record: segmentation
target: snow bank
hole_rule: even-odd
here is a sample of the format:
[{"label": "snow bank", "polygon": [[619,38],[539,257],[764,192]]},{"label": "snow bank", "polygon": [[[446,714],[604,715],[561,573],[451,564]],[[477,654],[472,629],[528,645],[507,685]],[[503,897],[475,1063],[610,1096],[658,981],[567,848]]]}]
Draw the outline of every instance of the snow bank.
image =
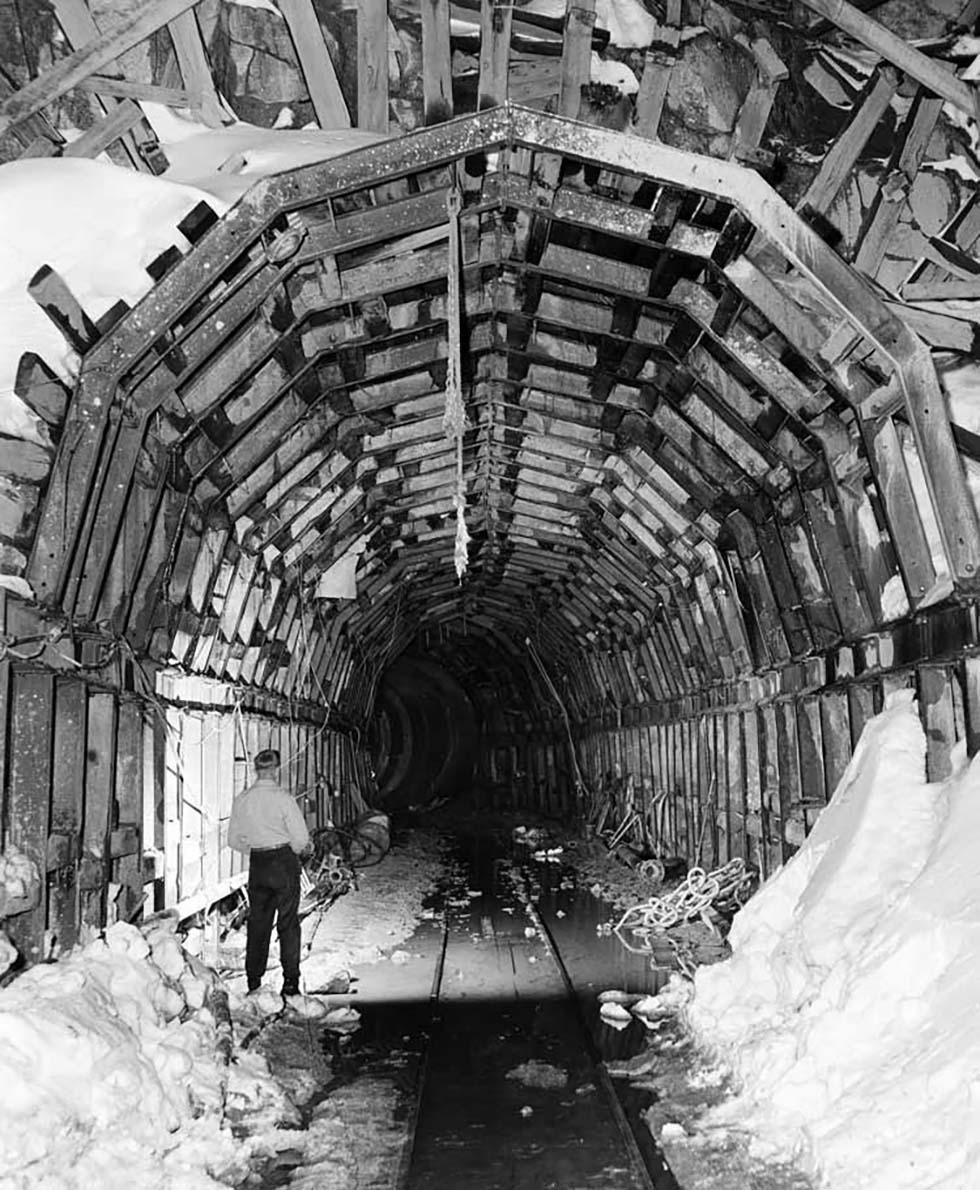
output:
[{"label": "snow bank", "polygon": [[0,239],[0,432],[42,444],[47,438],[39,420],[12,391],[21,354],[32,350],[63,376],[74,374],[77,361],[59,331],[26,291],[31,277],[46,263],[60,274],[90,317],[96,320],[120,299],[134,305],[154,284],[145,267],[174,243],[189,248],[176,225],[203,199],[221,213],[225,206],[203,191],[97,161],[67,158],[22,160],[0,165],[0,225],[6,232]]},{"label": "snow bank", "polygon": [[699,970],[686,1016],[697,1039],[730,1066],[741,1094],[712,1114],[714,1123],[749,1128],[761,1156],[795,1157],[830,1190],[974,1190],[980,1183],[980,1031],[976,1026],[980,963],[980,767],[963,765],[942,785],[925,782],[925,739],[911,691],[892,694],[883,712],[868,724],[837,791],[799,852],[768,881],[732,924],[730,961]]},{"label": "snow bank", "polygon": [[349,129],[338,132],[274,130],[238,123],[216,131],[177,116],[158,105],[146,105],[171,164],[166,177],[159,178],[98,161],[65,158],[23,160],[0,165],[0,225],[7,233],[0,237],[0,432],[47,446],[47,428],[12,391],[21,354],[32,350],[64,378],[74,376],[78,361],[52,322],[26,292],[30,279],[45,263],[59,273],[89,316],[96,320],[120,299],[133,306],[154,284],[145,267],[171,245],[190,250],[176,225],[203,199],[220,215],[260,177],[324,159],[385,139],[378,134]]},{"label": "snow bank", "polygon": [[[383,134],[355,129],[331,130],[309,129],[269,129],[240,122],[221,129],[203,129],[185,122],[181,128],[176,117],[151,112],[150,119],[156,129],[170,164],[164,176],[168,180],[203,190],[227,204],[233,203],[259,179],[294,168],[323,161],[387,139]],[[196,129],[188,136],[187,128]]]},{"label": "snow bank", "polygon": [[228,1072],[217,1057],[215,1021],[204,1003],[211,976],[202,966],[184,955],[170,927],[160,925],[146,934],[122,922],[111,927],[104,936],[57,963],[32,967],[0,993],[0,1187],[68,1189],[189,1190],[240,1181],[248,1172],[248,1147],[234,1140],[222,1121],[226,1106],[236,1100],[239,1107],[276,1097],[267,1068]]}]

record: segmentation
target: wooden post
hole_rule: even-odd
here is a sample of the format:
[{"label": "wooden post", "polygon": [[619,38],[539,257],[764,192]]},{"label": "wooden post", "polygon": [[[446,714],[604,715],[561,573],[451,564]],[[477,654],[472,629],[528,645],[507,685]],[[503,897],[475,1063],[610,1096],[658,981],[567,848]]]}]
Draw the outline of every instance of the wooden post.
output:
[{"label": "wooden post", "polygon": [[595,21],[595,0],[567,0],[558,107],[558,114],[572,118],[579,116],[582,87],[589,82],[593,31]]},{"label": "wooden post", "polygon": [[822,692],[820,696],[821,734],[823,749],[823,762],[825,785],[825,797],[828,802],[836,789],[850,760],[853,751],[849,719],[849,705],[846,689],[836,688]]},{"label": "wooden post", "polygon": [[753,709],[741,713],[744,757],[747,859],[756,863],[763,878],[767,877],[770,871],[768,850],[765,845],[766,822],[763,806],[763,776],[760,764],[760,745],[759,741],[760,719],[758,712]]},{"label": "wooden post", "polygon": [[781,813],[779,756],[777,742],[777,713],[774,704],[768,703],[758,708],[759,744],[759,754],[761,782],[762,843],[766,854],[766,871],[772,872],[783,863],[783,831]]},{"label": "wooden post", "polygon": [[88,694],[85,683],[76,679],[59,678],[56,683],[52,771],[52,805],[48,854],[50,881],[48,927],[59,952],[64,953],[77,942],[80,917],[78,878],[85,789],[84,785]]},{"label": "wooden post", "polygon": [[513,5],[502,0],[482,0],[481,13],[481,32],[477,110],[481,111],[505,103],[508,97],[508,81]]},{"label": "wooden post", "polygon": [[746,785],[744,762],[744,748],[742,728],[742,715],[734,710],[727,714],[725,755],[721,761],[727,764],[727,772],[730,857],[740,856],[747,862],[751,861],[747,828]]},{"label": "wooden post", "polygon": [[114,782],[116,723],[116,695],[110,692],[91,691],[88,700],[88,709],[82,866],[80,881],[82,897],[82,918],[86,924],[98,928],[105,923],[107,910],[106,897],[108,880],[109,836],[114,803]]},{"label": "wooden post", "polygon": [[944,781],[951,773],[951,752],[956,739],[950,669],[944,666],[925,665],[918,668],[919,692],[927,741],[927,775],[930,782]]},{"label": "wooden post", "polygon": [[913,183],[924,158],[943,105],[943,100],[919,93],[903,126],[891,162],[891,168],[881,187],[861,229],[859,246],[855,258],[856,267],[870,276],[876,275],[895,232],[907,200],[908,189]]},{"label": "wooden post", "polygon": [[48,672],[14,669],[10,690],[11,706],[9,772],[8,836],[10,842],[20,848],[37,867],[41,883],[38,902],[33,908],[6,920],[6,930],[28,964],[43,958],[47,903],[48,839],[50,816],[52,733],[54,702],[54,675]]},{"label": "wooden post", "polygon": [[783,861],[789,859],[801,845],[806,831],[806,821],[800,802],[800,793],[802,789],[799,732],[797,722],[797,698],[783,699],[776,703],[776,735],[779,752],[779,796],[782,827],[780,834],[783,846]]},{"label": "wooden post", "polygon": [[817,695],[809,695],[798,699],[796,706],[796,722],[800,765],[798,795],[803,805],[803,819],[808,833],[814,824],[826,801],[827,794],[824,767],[824,744],[822,736],[821,704]]},{"label": "wooden post", "polygon": [[143,117],[142,111],[136,103],[127,99],[120,102],[110,113],[87,129],[82,135],[65,146],[62,156],[73,158],[94,158],[122,137],[139,123]]},{"label": "wooden post", "polygon": [[777,93],[779,83],[789,76],[788,69],[775,53],[771,44],[766,38],[759,38],[752,43],[752,51],[756,61],[757,75],[740,110],[732,139],[732,157],[753,163],[759,158],[761,143]]},{"label": "wooden post", "polygon": [[423,77],[423,118],[426,125],[439,123],[452,117],[454,109],[452,86],[450,31],[450,0],[421,0]]},{"label": "wooden post", "polygon": [[357,8],[357,41],[358,127],[387,134],[389,111],[388,30],[388,11],[387,0],[359,0]]},{"label": "wooden post", "polygon": [[847,689],[852,750],[856,749],[859,739],[868,720],[874,716],[880,708],[880,698],[876,698],[876,691],[874,686],[866,682],[850,683]]},{"label": "wooden post", "polygon": [[653,32],[650,48],[646,51],[643,70],[640,80],[640,88],[636,98],[634,127],[637,134],[652,139],[658,139],[658,132],[668,90],[671,72],[675,63],[680,42],[681,7],[675,0],[668,3],[667,20],[665,24],[657,24]]},{"label": "wooden post", "polygon": [[221,127],[224,122],[224,115],[220,100],[214,84],[211,68],[207,58],[196,16],[193,11],[185,11],[169,23],[169,30],[173,43],[183,83],[190,96],[190,106],[195,118],[210,127]]},{"label": "wooden post", "polygon": [[[70,46],[76,51],[100,37],[100,30],[92,14],[84,0],[54,0],[55,16]],[[90,77],[80,81],[79,89],[95,93],[98,108],[108,115],[112,115],[117,107],[118,98],[139,98],[132,95],[120,95],[111,91],[100,91],[87,85],[91,82]],[[137,170],[147,171],[151,169],[138,150],[136,138],[127,131],[123,132],[121,148],[126,159]],[[62,155],[86,155],[95,156],[95,153],[81,154],[77,151],[77,141],[64,145]],[[113,70],[119,70],[118,63],[112,62],[106,64]],[[143,117],[141,109],[137,121]]]},{"label": "wooden post", "polygon": [[115,800],[118,817],[110,836],[110,856],[113,867],[113,881],[122,885],[118,903],[119,917],[128,921],[139,907],[143,894],[142,861],[143,734],[143,704],[139,700],[124,697],[120,700],[116,749],[115,782]]},{"label": "wooden post", "polygon": [[320,127],[325,130],[350,128],[350,117],[323,36],[312,0],[279,0],[278,6],[287,24]]}]

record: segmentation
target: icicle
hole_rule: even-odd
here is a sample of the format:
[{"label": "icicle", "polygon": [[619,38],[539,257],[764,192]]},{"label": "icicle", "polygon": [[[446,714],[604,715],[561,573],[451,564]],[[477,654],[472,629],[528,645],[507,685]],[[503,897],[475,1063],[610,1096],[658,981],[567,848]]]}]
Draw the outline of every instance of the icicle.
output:
[{"label": "icicle", "polygon": [[470,537],[465,521],[466,495],[462,448],[466,419],[462,388],[461,345],[462,319],[459,219],[461,208],[461,197],[459,191],[454,189],[447,194],[448,236],[447,302],[448,360],[445,395],[444,433],[456,443],[456,489],[453,500],[456,516],[454,560],[457,577],[461,580],[468,567],[468,545]]}]

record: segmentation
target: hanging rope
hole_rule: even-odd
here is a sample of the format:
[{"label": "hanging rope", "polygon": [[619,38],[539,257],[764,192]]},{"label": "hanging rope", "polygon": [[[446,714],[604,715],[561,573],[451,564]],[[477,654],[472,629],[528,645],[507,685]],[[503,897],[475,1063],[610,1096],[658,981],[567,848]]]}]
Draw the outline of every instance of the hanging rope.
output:
[{"label": "hanging rope", "polygon": [[462,315],[460,236],[459,219],[462,205],[460,192],[455,188],[447,193],[446,203],[448,218],[448,290],[447,294],[448,358],[443,425],[446,436],[456,443],[456,489],[453,499],[456,522],[454,550],[454,561],[457,577],[461,580],[467,569],[470,536],[465,522],[466,492],[463,459],[463,438],[466,425],[466,416],[463,398],[461,353]]}]

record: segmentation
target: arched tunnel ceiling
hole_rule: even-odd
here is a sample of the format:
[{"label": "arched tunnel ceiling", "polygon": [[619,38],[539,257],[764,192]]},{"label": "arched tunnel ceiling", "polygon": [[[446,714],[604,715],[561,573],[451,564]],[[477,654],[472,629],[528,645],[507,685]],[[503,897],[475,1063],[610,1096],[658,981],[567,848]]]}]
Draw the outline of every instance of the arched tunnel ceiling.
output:
[{"label": "arched tunnel ceiling", "polygon": [[[509,104],[258,183],[86,358],[46,500],[28,575],[39,599],[82,622],[109,622],[138,646],[200,672],[313,696],[356,687],[363,706],[381,665],[424,631],[468,633],[521,664],[526,637],[551,661],[575,669],[580,689],[602,684],[588,651],[613,651],[625,690],[664,696],[795,658],[874,629],[895,605],[896,584],[915,608],[975,582],[977,522],[927,349],[753,171]],[[447,194],[462,192],[463,357],[467,424],[463,445],[470,568],[460,584],[453,568],[455,448],[443,429],[447,351]],[[357,554],[357,598],[345,603],[316,598],[320,576],[350,552]]]}]

